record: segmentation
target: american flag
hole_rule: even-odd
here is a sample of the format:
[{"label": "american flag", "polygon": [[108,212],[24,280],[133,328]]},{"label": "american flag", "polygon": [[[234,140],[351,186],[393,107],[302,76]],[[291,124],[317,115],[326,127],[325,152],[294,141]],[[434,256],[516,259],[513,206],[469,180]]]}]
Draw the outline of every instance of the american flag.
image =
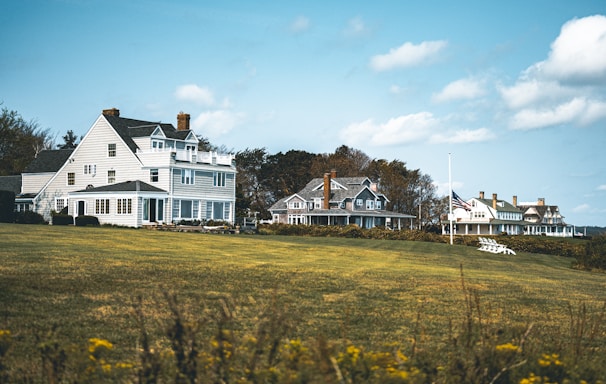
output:
[{"label": "american flag", "polygon": [[461,198],[453,191],[452,192],[452,207],[453,209],[457,208],[461,208],[466,210],[471,211],[471,206]]}]

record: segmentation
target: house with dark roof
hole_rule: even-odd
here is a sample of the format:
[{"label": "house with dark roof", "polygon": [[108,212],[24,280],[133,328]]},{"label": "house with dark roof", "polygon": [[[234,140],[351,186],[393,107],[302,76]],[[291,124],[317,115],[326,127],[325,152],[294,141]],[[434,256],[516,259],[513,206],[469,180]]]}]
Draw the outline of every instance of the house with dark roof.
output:
[{"label": "house with dark roof", "polygon": [[232,223],[235,218],[235,181],[236,169],[233,155],[214,152],[203,152],[198,150],[199,139],[189,126],[190,116],[180,112],[177,117],[177,129],[171,124],[120,117],[119,109],[114,108],[103,111],[74,150],[42,151],[23,174],[22,189],[16,200],[50,220],[52,211],[58,212],[66,209],[72,216],[95,215],[101,223],[135,226],[169,223],[177,223],[183,220],[214,220]]},{"label": "house with dark roof", "polygon": [[[485,199],[484,192],[480,192],[479,197],[475,197],[466,201],[471,209],[457,208],[453,210],[453,228],[454,234],[461,235],[492,235],[503,234],[516,235],[524,233],[523,211],[517,207],[517,197],[513,197],[513,204],[497,198],[497,194],[493,194],[491,199]],[[442,220],[442,234],[449,234],[450,228],[450,220]]]},{"label": "house with dark roof", "polygon": [[366,228],[371,228],[377,226],[384,226],[396,229],[402,229],[412,224],[412,220],[415,216],[385,210],[388,198],[378,191],[377,184],[366,177],[337,177],[336,170],[329,173],[325,173],[323,178],[314,178],[300,191],[277,201],[269,210],[274,223],[310,225],[349,225],[353,224]]},{"label": "house with dark roof", "polygon": [[558,205],[549,205],[545,204],[545,198],[540,198],[535,202],[522,202],[517,205],[523,212],[523,216],[525,224],[524,233],[530,235],[535,235],[561,237],[574,237],[574,226],[564,223],[564,217],[560,212]]}]

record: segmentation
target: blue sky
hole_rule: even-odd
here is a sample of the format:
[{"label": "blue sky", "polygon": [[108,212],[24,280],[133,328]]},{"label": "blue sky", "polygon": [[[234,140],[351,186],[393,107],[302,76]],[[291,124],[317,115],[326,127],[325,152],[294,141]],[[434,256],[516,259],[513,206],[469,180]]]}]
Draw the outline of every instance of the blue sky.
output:
[{"label": "blue sky", "polygon": [[466,200],[481,192],[511,201],[514,194],[523,202],[544,198],[547,204],[558,205],[569,224],[606,226],[606,4],[603,0],[551,1],[375,1],[278,1],[23,0],[4,3],[0,19],[0,103],[55,133],[58,143],[68,129],[83,136],[103,109],[117,107],[125,117],[174,123],[180,110],[191,115],[192,129],[216,144],[239,150],[264,147],[271,153],[296,149],[325,154],[344,144],[361,150],[373,158],[398,159],[432,177],[442,194],[448,191],[448,156],[451,152],[453,188]]}]

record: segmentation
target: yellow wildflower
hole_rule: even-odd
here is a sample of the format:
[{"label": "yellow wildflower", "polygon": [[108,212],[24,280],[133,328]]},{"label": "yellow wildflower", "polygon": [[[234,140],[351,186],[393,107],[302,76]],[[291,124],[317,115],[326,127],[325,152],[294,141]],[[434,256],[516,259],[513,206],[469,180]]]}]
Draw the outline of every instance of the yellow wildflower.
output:
[{"label": "yellow wildflower", "polygon": [[98,338],[90,338],[89,341],[89,347],[88,349],[90,354],[94,353],[97,349],[102,347],[106,349],[110,350],[113,348],[113,344],[110,342],[106,340]]},{"label": "yellow wildflower", "polygon": [[519,347],[514,345],[511,343],[507,343],[505,344],[501,344],[496,346],[495,349],[498,351],[510,351],[515,352],[519,350]]},{"label": "yellow wildflower", "polygon": [[396,352],[396,357],[399,363],[402,363],[407,361],[408,359],[408,357],[403,354],[399,348]]}]

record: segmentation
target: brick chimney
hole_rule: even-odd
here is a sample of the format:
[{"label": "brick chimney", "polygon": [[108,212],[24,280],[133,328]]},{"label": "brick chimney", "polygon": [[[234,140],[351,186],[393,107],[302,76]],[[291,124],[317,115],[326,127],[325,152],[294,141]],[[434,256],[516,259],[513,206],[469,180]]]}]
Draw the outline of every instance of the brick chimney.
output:
[{"label": "brick chimney", "polygon": [[330,171],[331,177],[332,179],[337,178],[337,173],[336,169],[331,169],[331,173]]},{"label": "brick chimney", "polygon": [[112,109],[104,109],[102,112],[103,115],[110,116],[120,117],[120,113],[119,109],[115,108],[110,108]]},{"label": "brick chimney", "polygon": [[494,193],[492,195],[492,205],[493,209],[496,209],[497,207],[497,195],[498,194]]},{"label": "brick chimney", "polygon": [[331,184],[331,174],[329,173],[325,173],[324,176],[324,196],[323,209],[330,209]]},{"label": "brick chimney", "polygon": [[517,207],[517,197],[518,196],[514,195],[512,201],[513,206],[516,207]]},{"label": "brick chimney", "polygon": [[537,205],[540,206],[545,206],[545,198],[538,198],[538,202]]},{"label": "brick chimney", "polygon": [[484,199],[484,191],[480,191],[479,194],[479,199]]},{"label": "brick chimney", "polygon": [[180,131],[189,130],[190,128],[190,115],[183,112],[180,112],[177,116],[177,130]]}]

